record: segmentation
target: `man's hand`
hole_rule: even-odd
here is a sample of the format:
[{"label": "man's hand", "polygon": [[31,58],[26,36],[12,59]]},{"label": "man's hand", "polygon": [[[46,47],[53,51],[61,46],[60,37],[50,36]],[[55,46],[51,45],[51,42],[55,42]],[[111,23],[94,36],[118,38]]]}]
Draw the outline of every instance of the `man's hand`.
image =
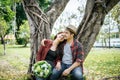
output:
[{"label": "man's hand", "polygon": [[61,62],[57,62],[56,67],[54,67],[58,70],[62,69],[61,68]]},{"label": "man's hand", "polygon": [[65,72],[62,73],[63,76],[68,76],[70,74],[71,70],[67,69],[63,71]]},{"label": "man's hand", "polygon": [[78,62],[74,62],[70,67],[65,70],[64,71],[62,74],[64,76],[68,76],[66,75],[70,74],[71,71],[75,68],[79,66],[81,64]]},{"label": "man's hand", "polygon": [[47,39],[43,39],[41,42],[41,45],[44,46],[45,46],[44,41]]}]

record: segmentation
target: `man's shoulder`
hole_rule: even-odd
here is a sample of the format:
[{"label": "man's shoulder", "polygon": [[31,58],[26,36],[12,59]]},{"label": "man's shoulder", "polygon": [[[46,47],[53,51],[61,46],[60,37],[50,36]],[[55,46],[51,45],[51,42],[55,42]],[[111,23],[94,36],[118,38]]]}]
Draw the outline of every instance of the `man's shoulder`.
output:
[{"label": "man's shoulder", "polygon": [[82,43],[77,40],[75,40],[75,45],[79,47],[82,47]]},{"label": "man's shoulder", "polygon": [[76,39],[75,38],[75,43],[79,45],[82,45],[81,42],[80,42]]}]

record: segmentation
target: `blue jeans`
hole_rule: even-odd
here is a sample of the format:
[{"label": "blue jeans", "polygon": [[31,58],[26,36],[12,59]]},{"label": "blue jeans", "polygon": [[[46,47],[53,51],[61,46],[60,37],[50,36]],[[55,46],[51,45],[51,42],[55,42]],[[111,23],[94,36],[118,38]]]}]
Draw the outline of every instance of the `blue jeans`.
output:
[{"label": "blue jeans", "polygon": [[40,78],[36,77],[36,80],[46,80],[44,78]]},{"label": "blue jeans", "polygon": [[[50,75],[50,80],[58,80],[58,78],[62,75],[63,71],[71,66],[72,65],[62,63],[61,68],[59,71],[55,68],[54,67],[51,77]],[[70,72],[71,75],[74,80],[83,80],[83,76],[81,67],[77,67]]]},{"label": "blue jeans", "polygon": [[45,78],[36,77],[36,80],[49,80],[49,77]]}]

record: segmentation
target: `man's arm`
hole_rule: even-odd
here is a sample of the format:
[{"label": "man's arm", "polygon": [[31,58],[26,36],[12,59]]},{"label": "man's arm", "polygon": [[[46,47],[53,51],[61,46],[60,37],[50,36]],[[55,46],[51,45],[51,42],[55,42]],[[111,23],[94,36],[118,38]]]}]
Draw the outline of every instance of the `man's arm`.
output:
[{"label": "man's arm", "polygon": [[72,70],[80,65],[80,62],[74,62],[68,69],[64,70],[63,74],[61,75],[66,76],[69,74],[70,74],[70,73]]}]

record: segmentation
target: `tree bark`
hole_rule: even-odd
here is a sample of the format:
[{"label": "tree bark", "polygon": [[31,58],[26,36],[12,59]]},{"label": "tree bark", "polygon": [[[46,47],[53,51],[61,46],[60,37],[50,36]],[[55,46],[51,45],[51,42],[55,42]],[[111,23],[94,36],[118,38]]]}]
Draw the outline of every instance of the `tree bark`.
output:
[{"label": "tree bark", "polygon": [[56,1],[51,4],[53,5],[51,5],[46,13],[49,21],[50,23],[50,29],[52,30],[54,23],[56,20],[60,15],[63,11],[65,7],[69,1],[70,0],[54,0]]},{"label": "tree bark", "polygon": [[77,38],[83,45],[83,46],[85,53],[85,58],[86,58],[93,45],[100,30],[103,23],[104,19],[107,14],[119,1],[120,0],[87,0],[86,8],[85,10],[85,14],[78,28],[77,34],[78,32]]},{"label": "tree bark", "polygon": [[30,31],[31,51],[30,63],[29,66],[28,73],[32,73],[32,67],[35,62],[35,60],[36,54],[40,45],[40,41],[44,38],[50,38],[51,31],[54,23],[55,21],[59,16],[64,9],[66,5],[69,0],[57,0],[54,2],[53,3],[50,7],[46,13],[47,13],[47,15],[42,12],[42,11],[39,7],[38,3],[34,0],[22,0],[23,7],[29,22],[30,27]]},{"label": "tree bark", "polygon": [[6,55],[6,50],[5,41],[3,36],[0,36],[1,38],[1,42],[3,46],[4,52],[3,54]]},{"label": "tree bark", "polygon": [[30,39],[31,43],[31,53],[30,62],[29,66],[28,73],[31,73],[32,71],[32,67],[35,62],[35,54],[37,53],[38,49],[39,46],[37,45],[41,43],[39,42],[44,38],[49,38],[50,34],[50,28],[49,23],[46,16],[39,7],[39,6],[35,0],[23,0],[22,3],[27,17],[29,22],[30,28],[30,37],[31,41]]}]

